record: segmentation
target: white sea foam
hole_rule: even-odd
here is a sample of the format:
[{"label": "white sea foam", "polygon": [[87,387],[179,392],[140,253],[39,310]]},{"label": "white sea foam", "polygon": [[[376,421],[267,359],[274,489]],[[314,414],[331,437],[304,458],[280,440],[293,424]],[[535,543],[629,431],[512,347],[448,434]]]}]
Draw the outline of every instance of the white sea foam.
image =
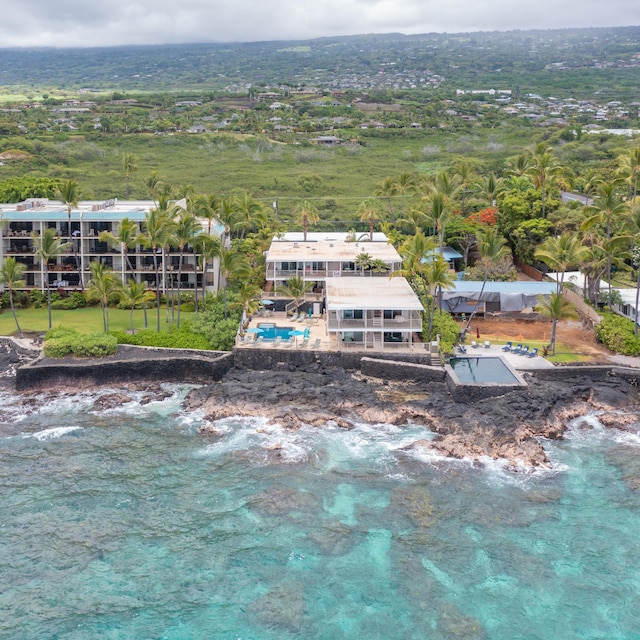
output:
[{"label": "white sea foam", "polygon": [[67,427],[58,427],[50,428],[31,434],[26,434],[21,437],[26,438],[33,438],[42,441],[46,441],[59,438],[62,436],[75,431],[82,430],[82,427],[76,426],[71,426]]},{"label": "white sea foam", "polygon": [[[640,446],[640,433],[616,428],[604,426],[599,419],[600,411],[594,411],[592,413],[576,418],[568,423],[568,427],[565,433],[565,439],[572,441],[573,446],[586,447],[590,447],[599,442],[607,440],[611,440],[617,443],[636,447]],[[624,415],[621,411],[619,415]]]}]

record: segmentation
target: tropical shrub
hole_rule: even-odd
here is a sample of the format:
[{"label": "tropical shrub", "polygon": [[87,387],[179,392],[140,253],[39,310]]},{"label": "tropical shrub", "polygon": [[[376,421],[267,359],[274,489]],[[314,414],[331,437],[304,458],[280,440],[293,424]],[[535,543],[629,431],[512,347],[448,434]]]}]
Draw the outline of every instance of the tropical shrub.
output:
[{"label": "tropical shrub", "polygon": [[62,358],[71,355],[78,357],[103,357],[117,352],[117,340],[112,336],[101,333],[95,334],[83,334],[74,330],[59,327],[51,330],[46,334],[43,348],[45,356],[51,358]]},{"label": "tropical shrub", "polygon": [[601,322],[596,326],[595,331],[596,339],[612,351],[623,355],[636,356],[640,355],[640,337],[635,337],[633,321],[610,312],[603,313]]},{"label": "tropical shrub", "polygon": [[[453,353],[454,349],[454,345],[458,342],[460,332],[460,328],[457,322],[455,321],[450,313],[442,311],[436,311],[433,318],[432,329],[432,336],[440,334],[440,346],[442,351],[446,353]],[[425,322],[423,329],[423,340],[427,340],[427,333],[428,329]]]},{"label": "tropical shrub", "polygon": [[79,292],[75,292],[70,295],[63,297],[58,294],[52,294],[51,308],[57,310],[72,310],[85,307],[87,304],[85,297]]},{"label": "tropical shrub", "polygon": [[210,350],[211,346],[205,336],[196,333],[192,331],[188,322],[184,322],[180,328],[172,327],[165,331],[159,333],[154,330],[142,330],[137,332],[133,335],[123,331],[112,331],[111,335],[116,339],[119,344],[127,344],[141,346],[147,346],[164,348],[187,349]]}]

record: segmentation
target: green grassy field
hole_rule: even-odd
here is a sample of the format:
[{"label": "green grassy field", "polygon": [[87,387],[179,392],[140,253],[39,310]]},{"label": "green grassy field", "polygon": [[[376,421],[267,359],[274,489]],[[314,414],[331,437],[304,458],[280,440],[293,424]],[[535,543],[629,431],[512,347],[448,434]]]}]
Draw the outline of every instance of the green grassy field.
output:
[{"label": "green grassy field", "polygon": [[[178,187],[191,185],[198,193],[248,191],[269,205],[278,197],[280,214],[286,219],[300,199],[312,199],[323,217],[343,219],[352,215],[358,204],[375,193],[376,187],[385,177],[407,172],[432,174],[465,157],[482,171],[501,170],[507,157],[520,153],[532,141],[529,128],[506,126],[495,130],[480,127],[460,132],[433,130],[384,132],[386,136],[360,135],[361,144],[325,149],[314,145],[281,144],[262,137],[224,134],[103,136],[95,134],[66,136],[43,136],[16,146],[29,152],[32,159],[3,167],[3,177],[29,175],[78,180],[85,198],[125,197],[123,157],[126,152],[137,157],[138,170],[131,177],[131,198],[149,198],[144,182],[152,171],[157,171],[163,180]],[[303,179],[310,176],[320,178],[311,188]],[[354,132],[336,132],[348,140]]]},{"label": "green grassy field", "polygon": [[[103,331],[102,313],[100,307],[87,307],[87,308],[65,311],[52,311],[52,327],[62,326],[88,334]],[[24,333],[45,333],[48,328],[47,307],[37,309],[18,309],[17,314],[20,325]],[[109,312],[109,325],[111,330],[130,330],[130,311],[110,307]],[[0,315],[0,335],[9,336],[7,335],[18,336],[13,316],[9,310],[1,310]],[[134,310],[134,328],[140,329],[144,328],[143,310]],[[156,310],[151,308],[148,312],[148,322],[149,328],[154,329],[156,325]],[[165,311],[164,307],[161,311],[161,325],[164,330],[171,325],[165,323]],[[181,320],[189,319],[193,313],[181,311]]]}]

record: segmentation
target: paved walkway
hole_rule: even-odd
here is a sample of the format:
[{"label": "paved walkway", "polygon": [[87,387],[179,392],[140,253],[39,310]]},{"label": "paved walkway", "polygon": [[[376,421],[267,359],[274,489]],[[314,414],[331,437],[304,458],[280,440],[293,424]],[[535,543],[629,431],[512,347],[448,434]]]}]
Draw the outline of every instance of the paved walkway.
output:
[{"label": "paved walkway", "polygon": [[[508,352],[504,352],[501,345],[490,345],[488,348],[481,344],[476,347],[467,346],[466,357],[504,357],[507,362],[516,370],[531,370],[549,368],[554,368],[554,365],[544,358],[540,356],[530,357]],[[462,355],[457,353],[455,355]]]}]

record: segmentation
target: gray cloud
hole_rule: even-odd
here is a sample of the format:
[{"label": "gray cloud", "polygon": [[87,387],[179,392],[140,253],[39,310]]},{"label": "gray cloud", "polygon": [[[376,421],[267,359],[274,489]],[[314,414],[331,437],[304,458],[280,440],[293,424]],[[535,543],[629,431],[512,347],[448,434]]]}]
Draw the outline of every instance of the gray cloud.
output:
[{"label": "gray cloud", "polygon": [[177,0],[112,0],[108,3],[79,0],[0,0],[0,47],[25,46],[100,46],[136,44],[307,39],[320,36],[388,32],[413,33],[516,29],[640,25],[640,3],[636,0],[541,0],[535,3],[525,3],[509,0],[272,0]]}]

